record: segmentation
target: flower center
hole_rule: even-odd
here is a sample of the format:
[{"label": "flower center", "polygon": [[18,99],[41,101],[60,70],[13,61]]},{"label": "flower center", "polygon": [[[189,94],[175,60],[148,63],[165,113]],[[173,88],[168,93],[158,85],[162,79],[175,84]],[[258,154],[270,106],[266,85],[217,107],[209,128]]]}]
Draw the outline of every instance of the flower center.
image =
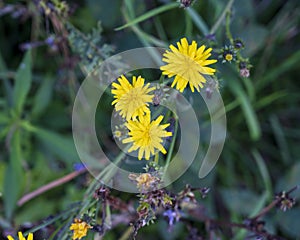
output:
[{"label": "flower center", "polygon": [[149,146],[151,143],[151,138],[152,140],[151,134],[151,130],[149,126],[148,125],[145,129],[143,136],[144,141],[145,145],[145,146]]},{"label": "flower center", "polygon": [[225,58],[227,61],[231,61],[233,59],[233,55],[229,53],[227,53],[225,57]]}]

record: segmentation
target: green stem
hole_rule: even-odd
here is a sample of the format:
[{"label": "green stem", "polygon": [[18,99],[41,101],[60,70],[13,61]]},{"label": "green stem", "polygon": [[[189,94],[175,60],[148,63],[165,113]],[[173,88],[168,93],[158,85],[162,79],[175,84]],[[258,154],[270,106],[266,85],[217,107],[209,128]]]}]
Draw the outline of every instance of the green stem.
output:
[{"label": "green stem", "polygon": [[[88,195],[93,194],[91,193],[95,191],[95,189],[101,180],[102,178],[107,180],[107,178],[111,175],[114,168],[113,166],[112,168],[112,163],[111,163],[107,165],[98,175],[90,185],[88,189],[87,189],[85,194],[88,196]],[[123,152],[122,150],[116,158],[114,163],[115,165],[119,164],[123,157],[124,157],[125,153],[129,148],[129,146],[127,146],[124,150]]]},{"label": "green stem", "polygon": [[227,12],[226,15],[226,35],[228,39],[229,39],[231,44],[233,44],[233,39],[230,29],[230,12]]},{"label": "green stem", "polygon": [[186,25],[185,29],[186,27],[185,32],[185,36],[189,37],[190,36],[192,35],[193,27],[193,26],[190,15],[186,12],[185,15],[185,21]]},{"label": "green stem", "polygon": [[125,240],[130,239],[130,236],[132,232],[132,227],[131,226],[127,228],[127,229],[122,235],[119,239],[120,240]]},{"label": "green stem", "polygon": [[210,31],[210,34],[215,34],[217,30],[220,26],[224,19],[228,11],[229,13],[230,9],[232,6],[234,2],[234,0],[229,0],[227,4],[222,13],[216,22],[213,26]]},{"label": "green stem", "polygon": [[174,150],[176,139],[177,134],[178,130],[178,120],[177,118],[175,122],[174,135],[172,137],[172,141],[169,148],[168,154],[166,159],[166,163],[164,169],[163,176],[163,180],[165,177],[165,175],[171,160],[172,154]]},{"label": "green stem", "polygon": [[109,167],[109,169],[103,177],[103,180],[106,182],[112,178],[112,177],[116,172],[118,168],[115,166],[119,164],[126,154],[125,152],[127,152],[130,147],[130,145],[129,145],[127,146],[126,146],[116,158],[115,162],[110,164],[106,167]]},{"label": "green stem", "polygon": [[198,29],[202,32],[203,35],[207,35],[209,31],[207,26],[203,19],[202,18],[194,9],[190,8],[189,8],[186,10],[193,21]]}]

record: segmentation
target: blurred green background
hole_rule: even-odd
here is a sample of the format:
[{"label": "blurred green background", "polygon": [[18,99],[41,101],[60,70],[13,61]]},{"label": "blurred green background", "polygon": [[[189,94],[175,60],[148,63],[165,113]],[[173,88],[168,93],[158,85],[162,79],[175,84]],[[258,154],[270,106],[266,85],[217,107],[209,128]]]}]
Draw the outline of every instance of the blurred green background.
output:
[{"label": "blurred green background", "polygon": [[[80,162],[72,138],[71,116],[74,97],[87,71],[104,58],[115,53],[138,47],[149,46],[167,46],[185,36],[189,39],[202,40],[218,19],[228,1],[221,0],[197,0],[190,9],[173,8],[131,27],[118,31],[114,29],[150,10],[174,2],[169,0],[128,0],[69,1],[69,15],[62,20],[45,15],[38,8],[39,1],[0,1],[0,8],[0,210],[0,236],[8,229],[26,225],[36,226],[44,219],[68,208],[71,203],[81,200],[90,178],[87,174],[43,194],[21,206],[16,206],[17,201],[22,196],[49,182],[74,171],[74,164]],[[231,30],[234,37],[242,39],[246,45],[241,54],[250,59],[252,65],[250,78],[242,78],[230,63],[218,64],[221,94],[226,108],[227,124],[227,138],[222,154],[214,170],[204,179],[195,181],[198,169],[197,162],[173,187],[176,191],[187,183],[211,188],[210,196],[202,202],[212,216],[221,219],[242,222],[245,217],[252,216],[273,200],[275,193],[300,185],[300,84],[299,80],[300,44],[300,0],[236,0],[232,7]],[[297,203],[293,209],[283,212],[278,209],[273,210],[265,217],[268,231],[289,239],[300,239],[300,207]],[[183,224],[179,223],[170,234],[165,231],[167,224],[160,218],[157,223],[142,229],[137,239],[151,239],[155,235],[159,239],[182,239]],[[216,33],[216,46],[221,47],[228,43],[225,34],[225,24],[222,23]],[[106,235],[105,239],[117,239],[127,226],[121,226]],[[112,108],[108,103],[107,108],[100,113],[99,122],[110,118]],[[102,51],[102,55],[88,48],[91,41]],[[118,193],[124,199],[134,198],[133,195]],[[291,195],[300,200],[300,190]],[[106,129],[108,138],[112,138],[111,129]],[[102,31],[98,27],[101,21]]]}]

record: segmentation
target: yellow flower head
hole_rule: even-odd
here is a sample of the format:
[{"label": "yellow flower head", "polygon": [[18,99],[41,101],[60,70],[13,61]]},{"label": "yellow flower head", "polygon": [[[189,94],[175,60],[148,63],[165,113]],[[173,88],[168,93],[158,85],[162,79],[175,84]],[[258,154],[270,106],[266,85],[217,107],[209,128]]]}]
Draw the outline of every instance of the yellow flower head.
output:
[{"label": "yellow flower head", "polygon": [[[23,235],[22,232],[18,232],[18,234],[19,240],[26,240],[26,239]],[[33,240],[33,234],[31,233],[29,233],[27,239],[27,240]],[[14,238],[9,235],[7,236],[8,240],[14,240]]]},{"label": "yellow flower head", "polygon": [[225,59],[230,62],[231,61],[233,60],[233,55],[231,53],[227,53],[225,56]]},{"label": "yellow flower head", "polygon": [[147,161],[151,157],[149,156],[154,154],[156,148],[164,154],[166,153],[166,151],[162,144],[163,140],[162,138],[172,136],[172,133],[165,130],[163,130],[169,126],[168,124],[159,125],[163,118],[163,116],[159,116],[156,120],[151,121],[150,117],[150,112],[143,116],[139,116],[138,120],[129,120],[126,124],[129,131],[128,135],[131,136],[123,140],[123,143],[128,143],[132,142],[134,144],[129,148],[128,153],[139,149],[138,155],[138,159],[141,160],[144,154]]},{"label": "yellow flower head", "polygon": [[83,221],[75,218],[74,221],[74,223],[72,223],[69,229],[72,230],[73,230],[73,235],[72,239],[74,240],[77,239],[81,239],[81,238],[86,236],[87,234],[88,229],[93,228],[90,225]]},{"label": "yellow flower head", "polygon": [[116,130],[114,133],[114,135],[116,138],[120,138],[122,136],[122,132],[120,130]]},{"label": "yellow flower head", "polygon": [[192,92],[194,92],[194,87],[199,93],[201,88],[203,88],[203,85],[206,81],[204,75],[214,75],[215,69],[206,66],[217,62],[217,60],[207,60],[211,55],[212,48],[204,49],[207,48],[203,45],[199,48],[197,48],[197,44],[194,40],[190,46],[186,38],[182,38],[180,42],[177,42],[177,49],[174,45],[170,45],[171,52],[167,50],[163,55],[164,57],[162,60],[168,64],[160,67],[162,74],[167,75],[169,78],[175,76],[175,78],[171,86],[174,87],[176,84],[176,89],[182,92],[186,88],[188,83],[190,87]]},{"label": "yellow flower head", "polygon": [[127,120],[134,119],[139,116],[141,116],[150,111],[148,107],[150,101],[152,102],[153,95],[148,94],[155,89],[154,87],[150,88],[148,84],[144,85],[144,79],[140,76],[137,77],[133,76],[132,83],[131,85],[123,74],[120,78],[118,78],[119,83],[113,83],[111,87],[115,87],[111,91],[115,99],[112,103],[121,116]]}]

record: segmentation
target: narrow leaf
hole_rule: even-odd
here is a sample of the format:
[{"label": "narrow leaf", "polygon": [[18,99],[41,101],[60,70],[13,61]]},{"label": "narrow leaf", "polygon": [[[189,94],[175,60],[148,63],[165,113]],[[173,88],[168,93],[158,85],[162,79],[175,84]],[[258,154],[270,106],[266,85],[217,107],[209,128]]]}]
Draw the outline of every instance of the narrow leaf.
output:
[{"label": "narrow leaf", "polygon": [[32,77],[31,74],[31,52],[27,51],[22,61],[17,70],[15,78],[15,83],[13,91],[13,103],[14,107],[18,114],[22,112],[26,97],[30,89]]},{"label": "narrow leaf", "polygon": [[67,163],[73,163],[79,160],[73,139],[70,137],[63,136],[57,133],[52,132],[44,129],[38,128],[33,128],[33,131],[38,138],[43,142],[50,151],[56,154],[63,160]]},{"label": "narrow leaf", "polygon": [[227,72],[224,68],[224,71],[222,71],[224,77],[228,82],[228,86],[232,92],[235,96],[240,105],[242,110],[243,110],[245,120],[248,126],[250,136],[252,140],[256,140],[260,138],[261,134],[260,124],[259,123],[257,117],[250,100],[240,84],[239,79],[236,77],[233,69],[227,69]]},{"label": "narrow leaf", "polygon": [[187,11],[189,15],[197,27],[202,33],[203,35],[207,35],[209,32],[209,30],[205,22],[202,18],[194,9],[190,8],[188,8]]},{"label": "narrow leaf", "polygon": [[35,96],[33,106],[32,114],[36,116],[37,115],[41,114],[46,108],[51,100],[53,91],[52,92],[53,82],[54,84],[53,78],[52,78],[48,76],[48,77],[45,78],[41,84],[40,88],[39,88],[37,93]]},{"label": "narrow leaf", "polygon": [[[4,76],[1,78],[3,79],[3,83],[5,91],[6,99],[9,107],[10,106],[12,105],[12,88],[8,78]],[[7,70],[7,68],[1,53],[0,54],[0,71],[2,72],[6,72]]]},{"label": "narrow leaf", "polygon": [[8,116],[3,112],[0,112],[0,125],[3,124],[5,124],[9,122],[10,120]]},{"label": "narrow leaf", "polygon": [[175,3],[172,3],[153,9],[142,15],[129,22],[126,24],[115,29],[117,31],[121,30],[136,24],[146,20],[163,12],[167,11],[176,7],[179,7],[179,5],[177,2],[173,2]]},{"label": "narrow leaf", "polygon": [[245,119],[248,126],[250,135],[252,140],[258,140],[261,134],[260,125],[259,125],[257,117],[250,102],[242,88],[237,84],[231,84],[231,88],[233,92],[236,96],[239,102],[244,113]]},{"label": "narrow leaf", "polygon": [[5,215],[8,220],[11,220],[16,207],[17,200],[20,195],[20,192],[22,188],[23,179],[22,164],[21,165],[22,157],[20,137],[20,131],[16,130],[13,135],[11,143],[10,152],[9,150],[10,156],[10,161],[6,169],[4,181],[3,193],[4,205]]}]

